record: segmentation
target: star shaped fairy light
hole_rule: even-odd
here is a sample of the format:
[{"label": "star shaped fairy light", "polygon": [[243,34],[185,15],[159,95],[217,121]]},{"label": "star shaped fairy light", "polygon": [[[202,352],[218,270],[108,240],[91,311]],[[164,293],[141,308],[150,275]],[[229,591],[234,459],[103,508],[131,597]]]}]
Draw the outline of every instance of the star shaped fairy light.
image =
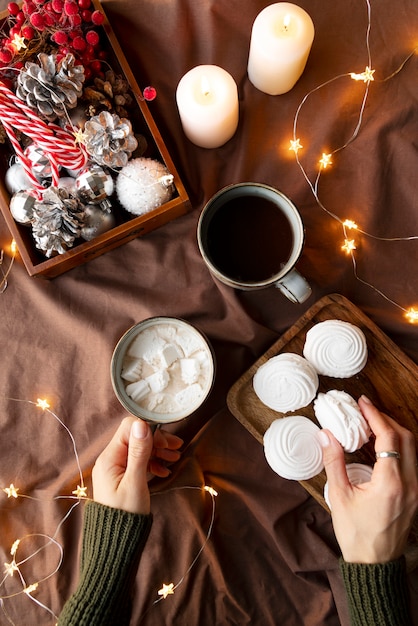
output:
[{"label": "star shaped fairy light", "polygon": [[24,37],[16,33],[13,38],[11,42],[14,47],[17,51],[27,48],[27,47],[24,41]]},{"label": "star shaped fairy light", "polygon": [[87,496],[87,488],[88,487],[84,486],[77,485],[77,489],[71,492],[77,497],[80,498],[86,498]]},{"label": "star shaped fairy light", "polygon": [[158,595],[162,596],[165,600],[166,599],[168,595],[173,595],[174,593],[174,583],[167,584],[163,583],[162,589],[158,590]]},{"label": "star shaped fairy light", "polygon": [[344,243],[341,248],[344,251],[348,254],[349,254],[355,250],[356,248],[355,241],[353,240],[345,239]]},{"label": "star shaped fairy light", "polygon": [[29,595],[38,588],[38,583],[33,583],[35,584],[32,584],[23,589],[24,593],[25,593],[28,595]]},{"label": "star shaped fairy light", "polygon": [[418,310],[412,307],[408,309],[405,314],[406,319],[411,323],[418,323]]},{"label": "star shaped fairy light", "polygon": [[14,559],[9,563],[4,563],[5,569],[4,568],[4,573],[8,576],[13,577],[14,572],[18,571],[18,567],[15,560]]},{"label": "star shaped fairy light", "polygon": [[50,406],[47,400],[38,398],[37,401],[36,405],[37,407],[42,409],[43,410],[49,409],[50,407]]},{"label": "star shaped fairy light", "polygon": [[348,229],[357,229],[358,227],[358,226],[353,220],[347,219],[343,222],[343,226]]},{"label": "star shaped fairy light", "polygon": [[3,490],[7,495],[8,498],[14,497],[12,498],[18,498],[18,494],[19,488],[16,488],[12,482],[9,487],[3,488]]},{"label": "star shaped fairy light", "polygon": [[371,69],[370,67],[366,66],[365,71],[361,73],[351,73],[350,75],[353,80],[360,81],[364,81],[362,82],[367,83],[375,80],[373,75],[375,71],[375,70]]},{"label": "star shaped fairy light", "polygon": [[297,154],[299,150],[303,148],[303,147],[300,142],[299,138],[294,140],[290,140],[290,145],[289,150],[294,151],[296,155]]},{"label": "star shaped fairy light", "polygon": [[74,134],[76,144],[82,144],[84,143],[85,135],[82,129],[80,128],[78,128]]},{"label": "star shaped fairy light", "polygon": [[319,161],[320,166],[324,169],[325,169],[330,165],[332,165],[332,159],[331,161],[332,156],[331,154],[323,153],[322,152],[322,156],[320,160]]}]

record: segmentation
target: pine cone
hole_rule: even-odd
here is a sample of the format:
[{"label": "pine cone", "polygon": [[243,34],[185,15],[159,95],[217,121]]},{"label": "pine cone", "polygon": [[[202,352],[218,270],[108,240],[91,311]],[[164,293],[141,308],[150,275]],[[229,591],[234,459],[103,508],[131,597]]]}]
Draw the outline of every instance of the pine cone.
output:
[{"label": "pine cone", "polygon": [[49,187],[44,193],[43,199],[34,204],[32,220],[32,233],[37,247],[49,258],[57,253],[62,254],[72,247],[75,241],[80,235],[81,229],[84,223],[84,207],[78,198],[74,197],[64,188]]},{"label": "pine cone", "polygon": [[138,143],[132,133],[132,129],[130,121],[125,118],[120,119],[118,115],[103,111],[99,115],[94,117],[87,121],[84,127],[84,144],[88,153],[92,156],[95,162],[108,167],[116,168],[120,168],[126,165],[132,153],[137,148]]},{"label": "pine cone", "polygon": [[64,116],[67,109],[71,109],[75,107],[81,94],[84,80],[84,67],[80,65],[74,65],[75,59],[72,54],[68,54],[57,64],[55,55],[48,55],[42,52],[38,56],[39,64],[32,62],[27,62],[18,77],[16,93],[30,108],[36,111],[41,119],[51,122]]},{"label": "pine cone", "polygon": [[114,112],[121,117],[128,117],[128,111],[134,103],[130,90],[128,82],[121,76],[116,74],[113,70],[108,70],[105,75],[105,79],[96,76],[92,86],[85,87],[83,94],[83,98],[87,104],[87,109],[89,117],[93,117],[103,111]]}]

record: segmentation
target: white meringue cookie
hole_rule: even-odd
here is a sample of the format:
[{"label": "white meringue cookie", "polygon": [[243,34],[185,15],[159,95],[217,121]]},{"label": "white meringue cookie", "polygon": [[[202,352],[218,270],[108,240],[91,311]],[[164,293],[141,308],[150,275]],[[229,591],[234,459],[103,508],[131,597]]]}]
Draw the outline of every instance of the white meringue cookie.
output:
[{"label": "white meringue cookie", "polygon": [[[352,485],[356,485],[364,483],[369,482],[371,479],[373,468],[367,465],[359,463],[351,463],[346,465],[347,474],[349,480]],[[329,508],[331,508],[328,491],[329,491],[328,482],[324,486],[324,498]]]},{"label": "white meringue cookie", "polygon": [[348,378],[360,372],[366,364],[368,356],[367,344],[365,336],[362,330],[353,324],[340,320],[326,320],[315,325],[307,332],[303,352],[304,357],[314,366],[318,374],[338,378]]},{"label": "white meringue cookie", "polygon": [[347,452],[354,452],[363,446],[369,439],[371,432],[367,422],[363,417],[357,402],[346,392],[339,390],[330,390],[325,394],[320,392],[314,402],[314,409],[316,418],[322,427],[331,431]]},{"label": "white meringue cookie", "polygon": [[293,353],[282,353],[271,358],[258,368],[253,378],[253,384],[254,390],[259,399],[268,407],[279,412],[294,411],[306,406],[312,401],[316,394],[319,384],[318,376],[313,366],[300,355]]},{"label": "white meringue cookie", "polygon": [[274,420],[265,433],[263,441],[266,460],[272,469],[281,477],[292,480],[308,480],[321,472],[324,468],[322,448],[317,435],[320,431],[317,425],[305,416],[294,415]]}]

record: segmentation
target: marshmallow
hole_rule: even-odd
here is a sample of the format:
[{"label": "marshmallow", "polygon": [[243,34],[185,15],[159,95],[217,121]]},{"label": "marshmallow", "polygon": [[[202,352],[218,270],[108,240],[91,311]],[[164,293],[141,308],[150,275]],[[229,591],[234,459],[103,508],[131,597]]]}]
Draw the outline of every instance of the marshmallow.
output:
[{"label": "marshmallow", "polygon": [[161,353],[166,343],[164,339],[159,336],[153,329],[146,329],[137,336],[129,347],[127,354],[130,356],[137,358],[141,358],[151,365],[152,365],[160,361]]},{"label": "marshmallow", "polygon": [[143,399],[150,391],[150,387],[145,380],[140,380],[130,384],[126,386],[126,393],[130,396],[133,401],[137,403]]},{"label": "marshmallow", "polygon": [[194,383],[198,380],[200,372],[200,364],[198,360],[194,358],[186,358],[180,360],[181,376],[182,379],[185,384],[189,385]]},{"label": "marshmallow", "polygon": [[129,363],[125,363],[121,373],[121,377],[125,380],[129,382],[133,382],[137,381],[141,377],[142,367],[142,362],[139,358]]},{"label": "marshmallow", "polygon": [[322,448],[318,438],[319,427],[307,417],[296,415],[277,419],[268,427],[263,439],[265,457],[271,468],[281,477],[292,480],[307,480],[319,474],[324,468]]},{"label": "marshmallow", "polygon": [[[373,469],[369,466],[364,464],[356,463],[351,463],[346,465],[347,474],[349,480],[352,485],[357,485],[368,482],[371,480],[372,473]],[[328,482],[325,483],[324,490],[324,498],[330,510],[331,508],[328,492],[329,491]]]},{"label": "marshmallow", "polygon": [[339,320],[326,320],[315,325],[307,332],[303,351],[303,355],[315,368],[318,374],[338,378],[348,378],[360,372],[366,364],[368,356],[367,344],[365,336],[361,329],[351,323]]},{"label": "marshmallow", "polygon": [[329,429],[347,452],[354,452],[363,446],[369,439],[371,432],[367,422],[364,418],[357,403],[348,393],[338,390],[330,390],[326,394],[319,393],[314,403],[314,409],[316,418],[322,427]]},{"label": "marshmallow", "polygon": [[181,356],[180,352],[174,344],[168,343],[162,348],[160,356],[162,367],[167,368],[180,358]]},{"label": "marshmallow", "polygon": [[191,407],[197,405],[199,399],[203,393],[202,387],[197,383],[188,386],[177,393],[176,392],[175,398],[179,405],[183,408]]},{"label": "marshmallow", "polygon": [[149,384],[150,388],[153,393],[159,393],[163,391],[167,386],[170,380],[169,374],[164,370],[159,370],[155,372],[149,376],[145,378],[146,382]]},{"label": "marshmallow", "polygon": [[259,367],[254,376],[253,381],[254,390],[259,399],[268,407],[279,412],[294,411],[306,406],[312,401],[316,394],[319,384],[318,376],[313,366],[300,355],[292,353],[282,353],[271,358],[265,363]]}]

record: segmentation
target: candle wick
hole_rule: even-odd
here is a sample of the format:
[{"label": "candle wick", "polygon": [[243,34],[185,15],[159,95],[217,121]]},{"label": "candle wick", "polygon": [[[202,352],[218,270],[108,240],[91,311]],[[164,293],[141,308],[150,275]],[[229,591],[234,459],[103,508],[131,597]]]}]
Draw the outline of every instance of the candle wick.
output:
[{"label": "candle wick", "polygon": [[283,28],[285,32],[288,32],[290,24],[290,16],[286,14],[284,17],[283,22]]}]

